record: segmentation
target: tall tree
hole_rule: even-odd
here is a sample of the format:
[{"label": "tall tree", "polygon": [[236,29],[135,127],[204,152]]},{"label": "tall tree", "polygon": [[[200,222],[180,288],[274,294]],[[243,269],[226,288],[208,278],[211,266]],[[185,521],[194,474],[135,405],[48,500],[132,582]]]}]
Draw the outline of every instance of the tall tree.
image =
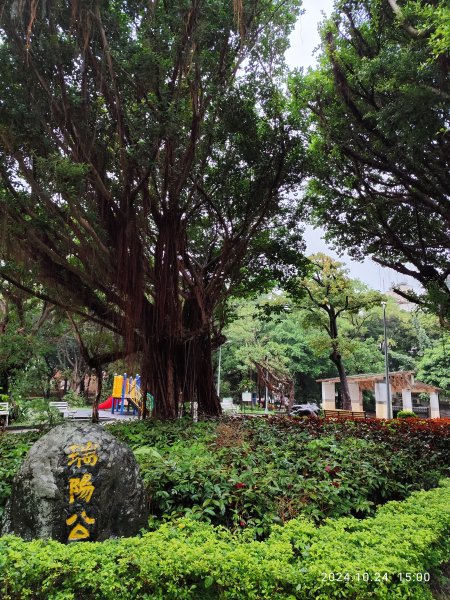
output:
[{"label": "tall tree", "polygon": [[426,348],[418,364],[417,378],[428,383],[440,387],[443,395],[448,399],[450,395],[450,336],[445,332],[440,339],[436,340],[432,346]]},{"label": "tall tree", "polygon": [[[351,411],[351,402],[343,356],[349,339],[341,333],[340,324],[344,317],[363,317],[363,313],[380,302],[383,296],[377,292],[369,290],[354,280],[348,278],[346,270],[342,264],[323,254],[319,253],[309,257],[313,267],[311,274],[300,282],[298,288],[306,294],[300,301],[302,306],[308,312],[303,321],[305,326],[325,333],[325,343],[331,351],[329,357],[337,369],[340,379],[343,408]],[[353,322],[353,329],[357,330],[357,323]]]},{"label": "tall tree", "polygon": [[288,36],[299,12],[299,0],[254,0],[233,2],[191,0],[156,2],[113,0],[76,1],[48,0],[44,2],[7,0],[0,13],[0,174],[0,207],[3,217],[0,275],[7,280],[71,312],[86,317],[124,337],[126,352],[141,351],[144,386],[156,397],[156,414],[163,418],[176,418],[179,402],[197,398],[203,411],[216,415],[220,409],[213,382],[211,348],[221,340],[212,322],[214,313],[241,282],[252,259],[260,255],[260,243],[278,211],[290,212],[287,193],[301,178],[302,160],[298,136],[293,136],[285,92],[284,54]]},{"label": "tall tree", "polygon": [[450,8],[448,3],[435,0],[408,1],[382,0],[337,0],[333,15],[322,26],[323,49],[318,70],[296,77],[297,111],[307,111],[311,119],[309,149],[313,176],[306,195],[313,221],[326,227],[328,239],[346,248],[353,257],[361,259],[369,255],[380,264],[416,278],[429,293],[421,298],[413,293],[404,295],[415,301],[427,304],[440,316],[442,323],[450,327],[450,292],[444,281],[450,272],[450,134],[449,130],[450,108],[450,57],[448,49]]},{"label": "tall tree", "polygon": [[223,347],[222,358],[222,378],[230,392],[249,387],[249,373],[253,376],[253,390],[256,382],[255,362],[264,362],[278,371],[285,370],[293,376],[295,380],[297,401],[318,400],[320,396],[315,379],[334,375],[334,370],[327,356],[318,356],[311,347],[309,332],[302,325],[303,311],[295,307],[285,294],[278,289],[255,299],[236,300],[231,304],[235,311],[234,318],[224,330],[229,342]]}]

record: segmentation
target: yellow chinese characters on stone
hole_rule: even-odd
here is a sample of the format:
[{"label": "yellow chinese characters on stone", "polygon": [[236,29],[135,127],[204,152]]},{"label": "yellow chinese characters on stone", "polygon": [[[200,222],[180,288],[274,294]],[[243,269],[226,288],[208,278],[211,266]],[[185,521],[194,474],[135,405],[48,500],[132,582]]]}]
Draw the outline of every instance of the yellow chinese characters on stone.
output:
[{"label": "yellow chinese characters on stone", "polygon": [[95,488],[92,483],[92,476],[89,474],[85,474],[80,478],[69,478],[69,503],[74,503],[75,499],[83,500],[88,503],[90,501]]},{"label": "yellow chinese characters on stone", "polygon": [[[75,514],[66,519],[66,524],[70,526],[76,524],[70,532],[67,540],[80,540],[89,538],[90,534],[88,530],[84,525],[80,523],[76,523],[79,516]],[[85,511],[82,511],[80,516],[86,525],[93,525],[96,519],[88,517]]]},{"label": "yellow chinese characters on stone", "polygon": [[95,466],[98,461],[97,451],[99,445],[89,441],[85,445],[80,445],[74,444],[69,447],[70,453],[68,457],[68,466],[76,465],[77,468],[80,468],[83,464],[86,465]]}]

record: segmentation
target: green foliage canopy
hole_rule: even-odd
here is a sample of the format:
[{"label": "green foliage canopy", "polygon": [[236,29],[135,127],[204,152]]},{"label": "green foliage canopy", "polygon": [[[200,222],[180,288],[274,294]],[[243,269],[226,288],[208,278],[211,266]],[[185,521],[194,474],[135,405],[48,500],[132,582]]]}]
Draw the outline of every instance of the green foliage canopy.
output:
[{"label": "green foliage canopy", "polygon": [[445,397],[450,397],[450,336],[443,334],[436,340],[434,344],[426,348],[419,362],[417,377],[427,383],[441,388]]},{"label": "green foliage canopy", "polygon": [[[218,334],[212,316],[247,277],[249,285],[261,286],[260,269],[300,260],[300,253],[284,250],[280,242],[287,228],[295,230],[295,205],[286,193],[303,177],[303,152],[299,137],[291,135],[294,126],[286,92],[284,54],[299,8],[299,1],[253,0],[246,3],[215,0],[204,4],[188,0],[167,3],[129,2],[118,0],[68,3],[58,0],[43,3],[7,1],[0,14],[0,209],[5,224],[0,275],[32,293],[90,319],[123,336],[128,351],[143,351],[142,375],[157,399],[159,415],[174,419],[180,397],[190,400],[197,395],[204,411],[214,414],[219,410],[212,383],[211,348]],[[261,258],[263,248],[271,247],[267,258]]]},{"label": "green foliage canopy", "polygon": [[449,262],[450,241],[449,144],[450,91],[448,73],[450,65],[447,40],[449,9],[448,2],[396,2],[392,0],[337,0],[333,14],[322,27],[323,50],[318,69],[294,78],[291,84],[297,95],[297,111],[310,114],[309,153],[312,177],[305,199],[313,221],[324,226],[329,239],[358,259],[370,256],[380,264],[416,278],[429,293],[421,299],[411,293],[413,300],[425,302],[440,316],[443,323],[448,322],[450,305],[445,278],[450,273]]}]

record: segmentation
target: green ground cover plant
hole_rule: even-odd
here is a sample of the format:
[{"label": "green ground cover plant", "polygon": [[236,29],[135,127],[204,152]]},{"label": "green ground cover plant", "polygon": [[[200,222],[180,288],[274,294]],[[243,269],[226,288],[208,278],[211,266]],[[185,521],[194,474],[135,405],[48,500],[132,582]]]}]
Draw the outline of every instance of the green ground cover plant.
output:
[{"label": "green ground cover plant", "polygon": [[105,542],[64,545],[53,541],[26,542],[11,536],[0,537],[0,577],[3,600],[106,600],[227,599],[276,600],[345,598],[359,600],[370,598],[385,600],[409,598],[417,600],[433,598],[428,584],[438,576],[439,565],[448,561],[450,556],[450,480],[444,480],[439,488],[413,493],[406,501],[389,503],[379,508],[375,516],[363,520],[349,517],[326,521],[320,528],[301,516],[282,526],[276,526],[266,541],[254,541],[247,531],[237,533],[186,518],[162,525],[158,530],[135,538],[109,540]]},{"label": "green ground cover plant", "polygon": [[[450,479],[442,479],[450,474],[450,420],[435,421],[407,418],[394,421],[234,417],[195,423],[186,418],[169,424],[153,421],[114,424],[107,429],[131,446],[140,464],[152,513],[148,531],[134,538],[70,545],[40,541],[26,542],[11,536],[0,537],[0,576],[2,600],[45,600],[198,599],[275,599],[332,598],[427,599],[440,584],[440,566],[450,561]],[[12,479],[30,446],[42,433],[0,434],[0,512],[9,496]]]},{"label": "green ground cover plant", "polygon": [[30,432],[21,434],[6,434],[0,435],[0,522],[6,502],[10,495],[12,482],[15,474],[19,468],[31,446],[42,434],[37,432]]},{"label": "green ground cover plant", "polygon": [[25,400],[21,399],[16,405],[16,410],[17,418],[14,423],[21,426],[40,427],[47,429],[63,422],[64,419],[62,414],[56,408],[49,406],[49,399],[36,397],[38,398],[34,398]]}]

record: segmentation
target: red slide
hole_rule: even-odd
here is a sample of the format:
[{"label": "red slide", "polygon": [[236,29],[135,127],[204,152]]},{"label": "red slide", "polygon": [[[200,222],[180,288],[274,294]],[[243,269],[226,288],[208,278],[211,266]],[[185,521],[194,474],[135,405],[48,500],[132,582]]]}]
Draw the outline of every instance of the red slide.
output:
[{"label": "red slide", "polygon": [[99,404],[98,408],[101,410],[111,409],[112,407],[112,397],[111,395],[108,399],[103,402],[104,403]]}]

